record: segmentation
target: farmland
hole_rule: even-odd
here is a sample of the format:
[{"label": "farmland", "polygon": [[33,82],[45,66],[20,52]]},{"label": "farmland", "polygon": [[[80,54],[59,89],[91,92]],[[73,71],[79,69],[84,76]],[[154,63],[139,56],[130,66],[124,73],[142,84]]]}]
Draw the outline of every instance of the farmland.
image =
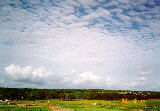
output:
[{"label": "farmland", "polygon": [[0,111],[48,111],[46,107],[25,107],[11,106],[0,106]]},{"label": "farmland", "polygon": [[38,89],[20,88],[22,89],[16,88],[0,88],[0,111],[156,111],[160,110],[160,92],[148,91],[135,91],[114,90],[92,89]]},{"label": "farmland", "polygon": [[135,104],[133,100],[126,101],[128,102],[126,103],[122,103],[122,101],[118,100],[114,101],[98,100],[82,100],[68,101],[64,101],[56,99],[53,99],[49,100],[44,100],[26,101],[11,101],[10,104],[15,104],[10,106],[5,105],[5,103],[1,103],[0,110],[1,111],[53,111],[51,110],[56,111],[156,111],[160,110],[160,100],[158,99],[153,99],[148,101],[142,102],[139,100],[137,100]]}]

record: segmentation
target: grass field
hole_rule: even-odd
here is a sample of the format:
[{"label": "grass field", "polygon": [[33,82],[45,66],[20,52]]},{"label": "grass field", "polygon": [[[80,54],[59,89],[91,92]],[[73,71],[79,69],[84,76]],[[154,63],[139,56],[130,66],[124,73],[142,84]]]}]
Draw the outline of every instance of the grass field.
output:
[{"label": "grass field", "polygon": [[9,110],[16,108],[13,106],[0,106],[0,111],[11,111]]},{"label": "grass field", "polygon": [[46,107],[22,107],[20,108],[15,109],[12,111],[48,111]]},{"label": "grass field", "polygon": [[[0,111],[48,111],[46,110],[53,111],[159,111],[160,109],[160,100],[153,100],[144,102],[138,101],[136,101],[136,103],[133,101],[127,101],[126,103],[122,103],[122,101],[113,101],[95,100],[82,100],[70,101],[52,100],[38,100],[34,101],[11,101],[10,104],[14,104],[16,106],[0,106]],[[49,101],[51,102],[48,102]]]},{"label": "grass field", "polygon": [[25,107],[11,106],[0,106],[0,111],[48,111],[47,107]]}]

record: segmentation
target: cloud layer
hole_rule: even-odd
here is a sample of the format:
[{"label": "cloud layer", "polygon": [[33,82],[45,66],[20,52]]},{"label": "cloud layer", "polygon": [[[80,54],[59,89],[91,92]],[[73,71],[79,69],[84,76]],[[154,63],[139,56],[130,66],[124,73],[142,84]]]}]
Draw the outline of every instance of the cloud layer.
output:
[{"label": "cloud layer", "polygon": [[[73,70],[69,73],[61,74],[57,75],[52,72],[48,72],[43,68],[34,68],[30,66],[26,66],[22,67],[18,65],[12,64],[5,68],[5,71],[8,76],[9,81],[15,82],[19,82],[24,84],[27,83],[39,85],[46,85],[50,86],[53,85],[57,85],[57,84],[61,87],[65,87],[63,86],[70,87],[70,88],[73,87],[81,88],[83,85],[83,88],[86,88],[89,86],[86,87],[86,84],[89,84],[90,86],[90,88],[100,88],[104,86],[104,85],[109,86],[112,84],[113,84],[110,78],[109,77],[103,78],[98,75],[93,73],[94,72],[89,71],[87,72],[83,72],[79,73]],[[79,86],[80,85],[82,86]]]},{"label": "cloud layer", "polygon": [[118,89],[155,90],[159,90],[159,82],[158,75],[160,63],[159,57],[160,53],[160,47],[159,49],[160,39],[159,40],[160,32],[160,2],[157,0],[138,0],[134,1],[126,0],[113,0],[109,1],[101,0],[65,0],[61,1],[55,0],[44,0],[46,1],[37,0],[31,1],[8,0],[4,1],[0,1],[0,62],[0,83],[3,86],[16,87],[16,83],[23,82],[19,87],[70,88],[105,88]]}]

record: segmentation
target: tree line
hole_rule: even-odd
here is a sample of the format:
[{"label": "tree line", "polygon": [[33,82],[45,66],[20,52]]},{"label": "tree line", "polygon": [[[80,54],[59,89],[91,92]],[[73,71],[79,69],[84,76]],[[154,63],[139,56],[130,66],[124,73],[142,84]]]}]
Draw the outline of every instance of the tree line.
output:
[{"label": "tree line", "polygon": [[129,100],[137,99],[138,100],[156,99],[160,99],[160,92],[150,91],[138,91],[120,90],[113,90],[95,89],[41,89],[23,88],[6,88],[0,87],[0,100],[6,100],[4,99],[13,100],[37,100],[54,99],[58,99],[68,101],[70,101],[78,99],[98,100],[119,100],[123,98],[125,99],[125,98]]}]

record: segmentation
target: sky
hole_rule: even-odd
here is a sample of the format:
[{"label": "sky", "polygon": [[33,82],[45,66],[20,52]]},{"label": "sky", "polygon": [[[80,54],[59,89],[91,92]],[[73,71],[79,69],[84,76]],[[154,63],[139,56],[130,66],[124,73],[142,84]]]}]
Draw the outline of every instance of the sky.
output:
[{"label": "sky", "polygon": [[0,0],[0,87],[33,88],[74,88],[78,89],[80,88],[85,89],[87,88],[104,89],[141,90],[160,91],[160,21],[160,0]]}]

